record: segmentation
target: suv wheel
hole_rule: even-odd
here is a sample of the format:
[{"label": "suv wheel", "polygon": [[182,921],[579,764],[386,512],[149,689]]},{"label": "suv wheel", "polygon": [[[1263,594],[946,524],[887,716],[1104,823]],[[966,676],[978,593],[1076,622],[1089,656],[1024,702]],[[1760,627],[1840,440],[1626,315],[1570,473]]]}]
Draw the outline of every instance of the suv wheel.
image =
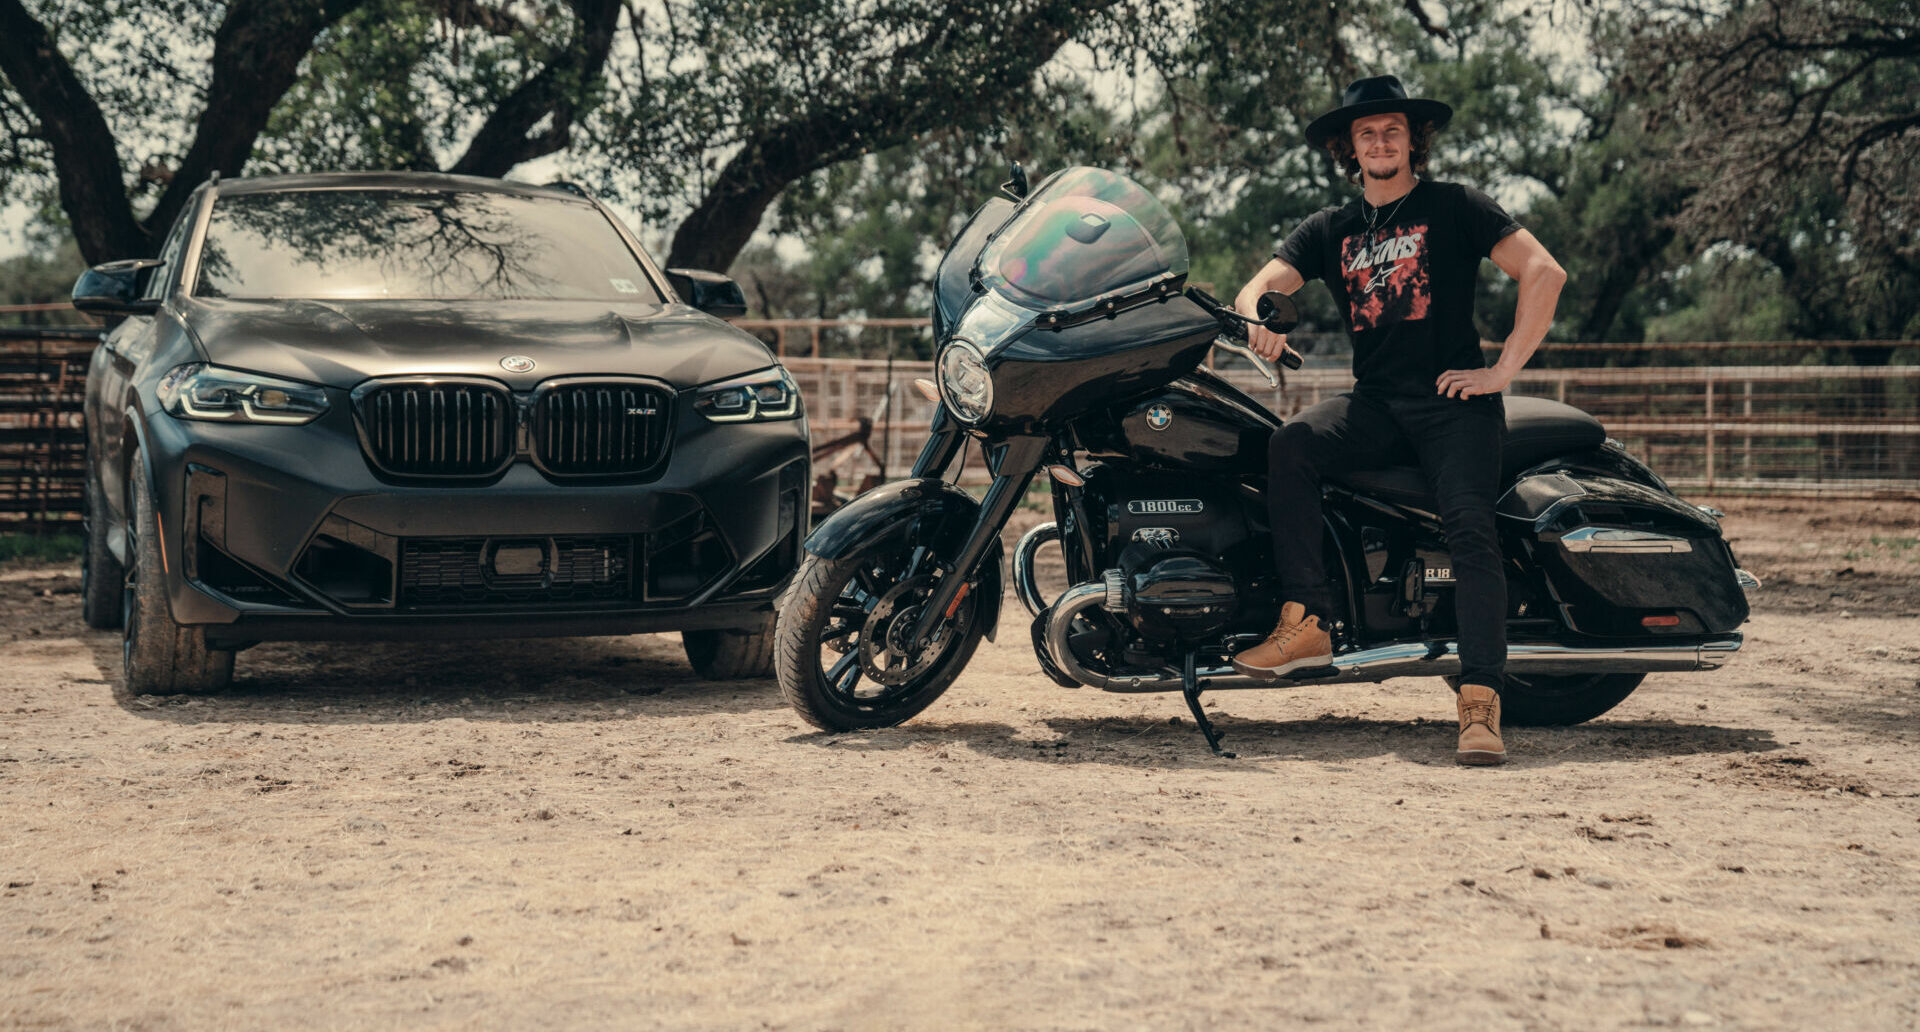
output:
[{"label": "suv wheel", "polygon": [[154,533],[155,515],[144,457],[136,454],[132,462],[128,536],[129,557],[122,596],[123,663],[129,693],[188,693],[217,691],[229,685],[234,665],[234,651],[208,649],[204,628],[181,626],[173,620],[167,598],[160,542]]},{"label": "suv wheel", "polygon": [[770,626],[763,630],[691,630],[682,632],[683,648],[692,667],[701,678],[714,680],[768,677],[773,673],[774,634]]},{"label": "suv wheel", "polygon": [[83,504],[85,546],[82,551],[81,594],[83,620],[88,627],[104,630],[117,629],[121,623],[122,589],[126,576],[125,569],[107,546],[108,513],[100,502],[100,494],[93,471],[89,464]]}]

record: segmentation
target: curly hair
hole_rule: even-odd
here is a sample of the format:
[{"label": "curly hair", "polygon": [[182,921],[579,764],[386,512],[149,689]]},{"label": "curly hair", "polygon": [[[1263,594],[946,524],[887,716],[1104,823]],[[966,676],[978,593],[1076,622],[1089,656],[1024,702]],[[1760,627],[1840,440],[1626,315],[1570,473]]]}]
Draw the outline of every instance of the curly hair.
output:
[{"label": "curly hair", "polygon": [[[1325,148],[1351,184],[1360,184],[1363,177],[1361,165],[1353,149],[1350,130],[1343,131],[1326,139]],[[1411,172],[1417,177],[1427,170],[1431,145],[1437,129],[1433,121],[1423,120],[1411,126],[1410,157]]]}]

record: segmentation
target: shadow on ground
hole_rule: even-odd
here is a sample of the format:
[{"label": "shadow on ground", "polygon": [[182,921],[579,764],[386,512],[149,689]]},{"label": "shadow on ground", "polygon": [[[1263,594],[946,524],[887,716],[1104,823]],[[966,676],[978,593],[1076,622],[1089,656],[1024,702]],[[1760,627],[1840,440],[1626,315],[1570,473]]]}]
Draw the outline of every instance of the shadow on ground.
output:
[{"label": "shadow on ground", "polygon": [[[1052,737],[1041,738],[1002,723],[917,721],[894,729],[834,734],[819,732],[790,737],[787,742],[859,752],[877,752],[958,745],[987,756],[1052,764],[1103,764],[1134,767],[1235,769],[1236,760],[1214,757],[1190,718],[1055,718],[1042,721]],[[1318,718],[1280,721],[1243,719],[1213,714],[1225,748],[1244,760],[1334,763],[1394,755],[1413,763],[1451,765],[1455,725],[1425,720],[1395,721],[1322,715]],[[1660,721],[1598,722],[1571,728],[1515,728],[1507,731],[1512,767],[1542,768],[1574,763],[1601,763],[1699,755],[1764,753],[1782,748],[1769,730]],[[1239,770],[1270,773],[1269,767],[1241,763]]]},{"label": "shadow on ground", "polygon": [[758,711],[785,707],[771,678],[726,682],[701,680],[687,666],[676,635],[562,639],[551,638],[439,643],[284,643],[260,646],[239,654],[233,684],[223,692],[197,695],[132,695],[120,675],[120,641],[114,632],[91,632],[84,638],[103,682],[112,685],[116,704],[137,717],[183,724],[220,723],[350,724],[419,722],[459,717],[476,721],[559,723]]}]

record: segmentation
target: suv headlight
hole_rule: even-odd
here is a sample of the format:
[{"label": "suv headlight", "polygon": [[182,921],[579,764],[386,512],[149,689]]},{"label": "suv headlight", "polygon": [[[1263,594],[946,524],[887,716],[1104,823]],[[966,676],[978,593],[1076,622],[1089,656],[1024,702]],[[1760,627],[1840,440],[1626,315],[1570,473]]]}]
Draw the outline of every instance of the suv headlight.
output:
[{"label": "suv headlight", "polygon": [[991,413],[994,399],[992,378],[982,355],[972,343],[963,339],[955,339],[941,353],[937,368],[940,391],[947,406],[962,423],[977,424]]},{"label": "suv headlight", "polygon": [[775,367],[698,388],[695,393],[694,409],[710,421],[724,423],[780,420],[798,418],[802,413],[799,391],[796,384],[784,368]]},{"label": "suv headlight", "polygon": [[163,406],[171,415],[185,419],[283,425],[308,424],[327,411],[329,405],[324,388],[254,373],[225,369],[198,362],[173,368],[161,381],[156,391]]}]

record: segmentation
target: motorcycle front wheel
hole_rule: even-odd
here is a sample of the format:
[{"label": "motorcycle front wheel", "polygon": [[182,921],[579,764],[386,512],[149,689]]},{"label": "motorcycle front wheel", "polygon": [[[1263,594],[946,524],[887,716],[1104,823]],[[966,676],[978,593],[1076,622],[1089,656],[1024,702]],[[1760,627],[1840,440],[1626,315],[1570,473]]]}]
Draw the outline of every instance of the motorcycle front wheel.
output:
[{"label": "motorcycle front wheel", "polygon": [[807,723],[824,730],[839,731],[888,727],[905,722],[935,701],[965,667],[982,637],[980,592],[967,591],[939,624],[929,645],[916,652],[906,646],[923,604],[944,574],[921,554],[920,570],[909,547],[896,554],[874,554],[833,559],[807,555],[781,602],[775,641],[775,672],[784,697]]}]

